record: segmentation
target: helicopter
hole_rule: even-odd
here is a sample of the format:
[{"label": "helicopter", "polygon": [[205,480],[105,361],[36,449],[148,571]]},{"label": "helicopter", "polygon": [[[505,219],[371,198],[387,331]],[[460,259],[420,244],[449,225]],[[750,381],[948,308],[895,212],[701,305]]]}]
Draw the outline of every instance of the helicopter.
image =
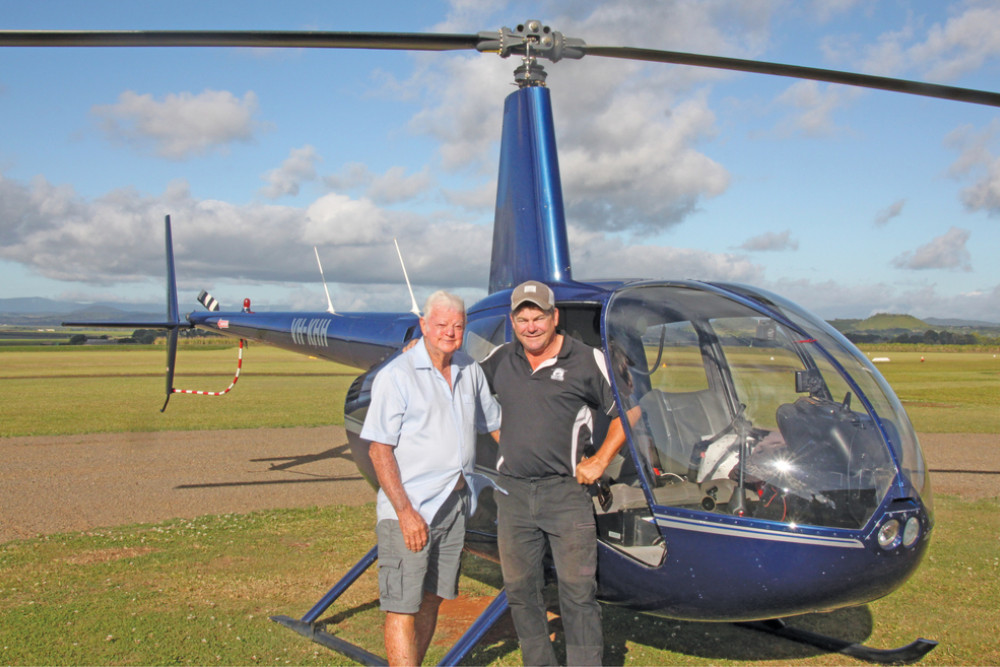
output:
[{"label": "helicopter", "polygon": [[[468,49],[522,58],[513,75],[518,88],[505,99],[488,296],[467,308],[466,350],[478,360],[513,336],[509,314],[511,289],[524,280],[540,280],[553,287],[563,332],[604,350],[619,411],[625,415],[626,445],[601,482],[607,491],[595,500],[599,546],[598,597],[602,602],[672,619],[733,622],[874,662],[914,662],[937,644],[921,638],[906,646],[882,650],[797,630],[778,619],[865,604],[894,592],[917,570],[929,547],[934,525],[932,496],[926,462],[905,409],[873,363],[825,321],[778,295],[746,284],[674,279],[573,280],[551,103],[545,68],[537,61],[596,56],[715,68],[817,80],[1000,107],[1000,94],[830,70],[649,49],[591,46],[531,19],[512,28],[467,35],[251,31],[0,31],[0,46],[131,47],[156,46],[216,46],[383,49],[433,51]],[[345,424],[354,460],[372,486],[378,484],[360,433],[376,372],[418,334],[418,313],[254,312],[248,300],[241,310],[223,311],[207,293],[201,297],[205,312],[179,313],[171,220],[166,217],[167,307],[163,322],[117,323],[113,326],[167,329],[166,409],[172,394],[179,331],[197,328],[346,364],[362,370],[345,396]],[[322,615],[378,557],[374,547],[301,618],[275,617],[274,621],[366,664],[381,664],[383,660],[319,627]],[[496,561],[495,504],[486,490],[468,526],[466,550]],[[502,590],[441,662],[459,663],[507,609]],[[486,436],[477,443],[477,472],[495,477],[496,444]],[[69,325],[110,325],[98,322],[65,322]]]}]

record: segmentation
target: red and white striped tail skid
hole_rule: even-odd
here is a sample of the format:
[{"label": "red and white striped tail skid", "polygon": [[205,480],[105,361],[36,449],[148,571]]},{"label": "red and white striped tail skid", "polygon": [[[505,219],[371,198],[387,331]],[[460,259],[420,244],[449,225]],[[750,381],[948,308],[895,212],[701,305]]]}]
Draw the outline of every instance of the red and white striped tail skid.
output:
[{"label": "red and white striped tail skid", "polygon": [[240,339],[239,343],[237,368],[232,382],[225,390],[214,392],[195,390],[187,390],[172,388],[172,393],[177,393],[198,395],[211,396],[220,396],[229,392],[235,385],[238,381],[242,365],[242,358],[245,339]]}]

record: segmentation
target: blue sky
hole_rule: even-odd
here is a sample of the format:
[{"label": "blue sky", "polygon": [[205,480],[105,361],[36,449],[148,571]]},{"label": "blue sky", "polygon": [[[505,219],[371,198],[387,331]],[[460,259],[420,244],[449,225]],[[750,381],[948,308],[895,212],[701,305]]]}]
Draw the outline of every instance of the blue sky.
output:
[{"label": "blue sky", "polygon": [[[228,309],[250,296],[256,308],[325,309],[313,248],[317,246],[336,310],[408,310],[409,304],[392,240],[397,237],[419,300],[440,286],[474,299],[485,295],[502,104],[519,61],[474,53],[423,54],[367,51],[227,49],[0,49],[0,298],[35,296],[88,301],[159,302],[164,294],[162,219],[172,215],[183,311],[193,309],[197,292],[205,287]],[[880,311],[1000,321],[1000,109],[779,78],[590,58],[546,65],[552,91],[575,278],[656,277],[732,280],[764,286],[825,317],[864,317]],[[554,29],[596,45],[630,45],[858,71],[991,90],[1000,89],[1000,7],[994,2],[924,0],[576,2],[368,2],[254,1],[176,2],[3,0],[0,29],[288,29],[475,33],[538,18]]]}]

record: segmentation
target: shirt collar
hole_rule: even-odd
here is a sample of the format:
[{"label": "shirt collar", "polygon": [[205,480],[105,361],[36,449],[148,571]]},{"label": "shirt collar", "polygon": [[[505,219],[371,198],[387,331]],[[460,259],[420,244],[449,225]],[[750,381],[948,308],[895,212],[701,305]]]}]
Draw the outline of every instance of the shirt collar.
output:
[{"label": "shirt collar", "polygon": [[[415,346],[409,352],[415,355],[414,362],[414,368],[435,369],[424,341],[421,337]],[[452,355],[450,362],[451,368],[458,372],[465,365],[464,361],[465,353],[462,349],[458,349]]]},{"label": "shirt collar", "polygon": [[[561,348],[554,359],[563,359],[569,356],[572,343],[570,341],[572,337],[560,331],[556,331],[563,336]],[[527,362],[527,357],[520,340],[515,337],[513,341],[515,344],[515,353]]]}]

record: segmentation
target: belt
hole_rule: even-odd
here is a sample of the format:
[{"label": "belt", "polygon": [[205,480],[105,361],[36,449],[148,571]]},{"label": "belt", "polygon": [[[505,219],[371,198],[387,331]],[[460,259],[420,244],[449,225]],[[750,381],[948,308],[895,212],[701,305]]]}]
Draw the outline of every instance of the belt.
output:
[{"label": "belt", "polygon": [[557,479],[570,478],[570,476],[556,473],[548,474],[548,475],[524,477],[512,475],[504,473],[500,473],[501,477],[527,483],[533,483],[544,482]]}]

